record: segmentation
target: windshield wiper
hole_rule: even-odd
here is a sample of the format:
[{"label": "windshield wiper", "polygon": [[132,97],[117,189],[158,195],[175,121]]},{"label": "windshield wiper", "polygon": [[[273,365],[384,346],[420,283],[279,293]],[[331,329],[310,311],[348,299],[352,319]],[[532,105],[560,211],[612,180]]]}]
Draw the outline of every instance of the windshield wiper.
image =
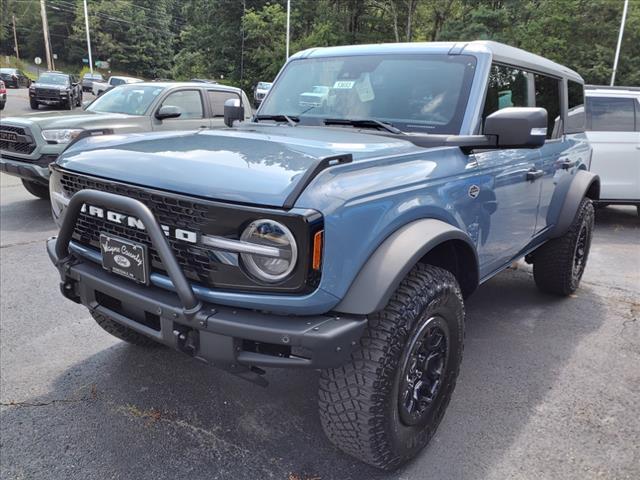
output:
[{"label": "windshield wiper", "polygon": [[290,116],[282,114],[275,115],[258,115],[254,117],[255,121],[264,120],[272,120],[278,122],[287,122],[291,126],[297,126],[297,122],[299,122],[299,117],[294,116]]},{"label": "windshield wiper", "polygon": [[347,125],[356,127],[371,128],[375,128],[389,132],[395,134],[404,134],[406,133],[388,123],[373,119],[324,119],[324,125]]}]

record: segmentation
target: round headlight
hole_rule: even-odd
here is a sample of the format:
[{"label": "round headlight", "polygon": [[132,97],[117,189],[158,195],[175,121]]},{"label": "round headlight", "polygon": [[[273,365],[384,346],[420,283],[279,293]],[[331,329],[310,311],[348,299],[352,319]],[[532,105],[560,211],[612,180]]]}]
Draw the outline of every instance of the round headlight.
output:
[{"label": "round headlight", "polygon": [[241,256],[244,266],[251,275],[264,282],[273,283],[283,280],[294,270],[297,258],[297,246],[293,235],[288,228],[278,222],[267,219],[261,219],[253,222],[245,229],[241,236],[241,241],[271,248],[265,250],[265,254],[255,253],[242,253]]}]

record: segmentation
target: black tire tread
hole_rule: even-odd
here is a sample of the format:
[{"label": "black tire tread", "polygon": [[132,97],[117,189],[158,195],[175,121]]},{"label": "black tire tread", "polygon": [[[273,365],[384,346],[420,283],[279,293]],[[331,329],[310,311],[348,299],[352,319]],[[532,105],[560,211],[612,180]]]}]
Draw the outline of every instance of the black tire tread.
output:
[{"label": "black tire tread", "polygon": [[[533,272],[536,285],[543,292],[566,296],[572,294],[577,288],[579,282],[575,284],[572,280],[572,274],[575,245],[584,220],[590,223],[590,236],[593,229],[595,214],[594,206],[590,199],[585,197],[581,202],[572,223],[566,233],[560,237],[550,240],[537,249],[533,254]],[[591,240],[589,237],[589,245]]]},{"label": "black tire tread", "polygon": [[[403,341],[413,325],[407,325],[407,318],[417,318],[423,307],[437,301],[445,291],[452,292],[463,305],[462,294],[454,276],[446,270],[429,265],[417,264],[402,282],[384,310],[370,317],[368,326],[360,341],[359,347],[352,355],[352,361],[338,368],[324,370],[321,374],[319,388],[319,406],[321,422],[327,436],[337,447],[367,463],[385,470],[393,470],[411,458],[399,456],[392,451],[386,439],[382,420],[386,411],[385,387],[394,382],[396,366],[405,345]],[[443,401],[426,439],[426,444],[442,418],[449,402],[459,370],[460,361],[458,361],[455,375]],[[463,306],[461,312],[463,323],[464,313]]]},{"label": "black tire tread", "polygon": [[158,342],[110,319],[107,317],[93,310],[91,314],[94,319],[99,326],[108,333],[119,339],[131,344],[144,347],[157,347],[162,346]]}]

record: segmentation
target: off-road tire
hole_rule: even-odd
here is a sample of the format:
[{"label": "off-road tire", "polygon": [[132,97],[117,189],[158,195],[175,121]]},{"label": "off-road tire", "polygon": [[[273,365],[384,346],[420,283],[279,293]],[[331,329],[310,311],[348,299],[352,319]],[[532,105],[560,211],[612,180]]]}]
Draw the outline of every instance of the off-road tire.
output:
[{"label": "off-road tire", "polygon": [[[591,200],[585,197],[581,202],[572,223],[566,233],[560,237],[550,240],[533,252],[533,272],[536,285],[543,292],[566,296],[575,292],[578,287],[588,259],[594,225],[595,211]],[[577,264],[578,254],[581,258],[580,265]],[[583,232],[586,236],[581,240],[581,236]]]},{"label": "off-road tire", "polygon": [[41,199],[45,199],[46,200],[50,198],[49,193],[49,189],[47,185],[41,184],[30,180],[22,179],[23,185],[28,192],[33,195]]},{"label": "off-road tire", "polygon": [[82,105],[82,99],[83,97],[82,90],[78,96],[77,95],[75,106],[77,107],[81,107]]},{"label": "off-road tire", "polygon": [[[321,373],[319,389],[319,407],[321,423],[328,438],[343,451],[371,465],[386,470],[393,470],[414,457],[425,447],[435,432],[446,410],[456,383],[462,357],[464,334],[464,304],[459,285],[450,272],[434,266],[417,264],[401,283],[383,310],[370,316],[367,327],[349,363],[337,368],[325,370]],[[426,328],[434,318],[443,318],[448,332],[446,360],[442,367],[439,388],[419,425],[409,425],[401,419],[400,386],[405,377],[403,365],[409,365],[411,347],[418,333]]]},{"label": "off-road tire", "polygon": [[154,340],[135,331],[130,328],[113,321],[101,314],[93,310],[91,314],[98,325],[107,332],[117,338],[131,344],[144,347],[161,347],[162,345]]},{"label": "off-road tire", "polygon": [[39,108],[39,105],[37,101],[30,100],[30,105],[31,109],[36,110],[40,109]]}]

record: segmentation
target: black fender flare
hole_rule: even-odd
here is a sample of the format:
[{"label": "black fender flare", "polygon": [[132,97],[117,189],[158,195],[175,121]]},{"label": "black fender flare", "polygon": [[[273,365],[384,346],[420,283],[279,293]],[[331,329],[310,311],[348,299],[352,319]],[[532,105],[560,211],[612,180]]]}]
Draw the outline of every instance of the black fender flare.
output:
[{"label": "black fender flare", "polygon": [[340,303],[334,308],[335,312],[366,315],[384,308],[395,290],[413,267],[434,248],[448,241],[460,242],[470,251],[475,264],[463,273],[471,279],[470,293],[478,284],[478,260],[475,245],[469,236],[458,228],[438,219],[420,219],[405,225],[394,232],[381,243],[361,269]]},{"label": "black fender flare", "polygon": [[[584,170],[578,170],[566,188],[557,188],[552,199],[551,205],[559,205],[559,208],[551,209],[549,213],[557,216],[550,234],[550,238],[556,238],[563,235],[568,229],[574,219],[579,206],[586,195],[594,200],[599,200],[600,180],[597,174]],[[555,194],[560,194],[564,191],[565,193],[563,202]]]}]

